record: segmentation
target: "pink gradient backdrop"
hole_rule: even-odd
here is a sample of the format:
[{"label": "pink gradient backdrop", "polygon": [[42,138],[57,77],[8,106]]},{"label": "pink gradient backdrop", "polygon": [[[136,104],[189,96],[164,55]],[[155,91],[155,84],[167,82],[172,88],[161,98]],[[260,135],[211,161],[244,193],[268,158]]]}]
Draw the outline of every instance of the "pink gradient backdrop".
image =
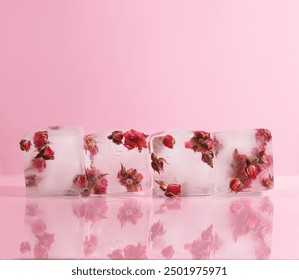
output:
[{"label": "pink gradient backdrop", "polygon": [[80,124],[89,132],[131,127],[148,133],[173,128],[197,128],[214,131],[232,129],[263,127],[271,129],[274,135],[275,174],[298,174],[299,168],[299,112],[298,108],[299,76],[299,0],[203,1],[182,1],[167,0],[146,1],[54,0],[50,1],[30,0],[0,0],[0,88],[1,100],[0,107],[0,174],[17,174],[22,172],[22,156],[18,148],[18,142],[25,132],[37,128],[55,124]]}]

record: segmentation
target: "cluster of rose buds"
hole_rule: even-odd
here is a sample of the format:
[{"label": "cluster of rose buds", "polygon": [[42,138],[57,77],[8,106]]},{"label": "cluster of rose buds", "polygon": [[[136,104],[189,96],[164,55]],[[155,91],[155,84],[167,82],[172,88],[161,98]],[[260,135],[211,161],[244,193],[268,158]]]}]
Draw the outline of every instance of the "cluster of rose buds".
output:
[{"label": "cluster of rose buds", "polygon": [[[42,172],[46,167],[46,160],[54,160],[54,155],[55,155],[54,151],[50,148],[48,138],[48,132],[46,131],[39,131],[34,134],[33,142],[35,147],[37,151],[37,155],[35,157],[32,161],[32,165],[38,172]],[[19,144],[22,151],[24,151],[28,152],[31,148],[32,144],[30,140],[28,140],[22,139]]]},{"label": "cluster of rose buds", "polygon": [[[258,129],[256,133],[256,140],[259,146],[252,150],[251,156],[247,156],[244,154],[240,154],[236,148],[233,153],[232,172],[232,178],[229,185],[231,191],[238,192],[251,188],[252,181],[265,170],[268,166],[272,164],[272,156],[266,154],[266,148],[267,144],[272,138],[270,131],[265,129]],[[271,188],[274,179],[272,175],[268,175],[270,176],[261,179],[261,185],[267,189]]]},{"label": "cluster of rose buds", "polygon": [[86,175],[84,174],[76,175],[73,181],[76,186],[80,188],[88,190],[89,193],[96,194],[106,194],[108,183],[107,179],[105,178],[107,174],[102,174],[99,170],[94,167],[87,169],[86,170]]},{"label": "cluster of rose buds", "polygon": [[129,150],[133,150],[131,149],[137,148],[139,152],[141,152],[143,147],[144,148],[148,148],[147,144],[146,139],[149,136],[145,134],[132,129],[128,131],[123,133],[122,131],[113,131],[111,135],[108,136],[108,139],[114,141],[112,142],[118,145],[123,145]]}]

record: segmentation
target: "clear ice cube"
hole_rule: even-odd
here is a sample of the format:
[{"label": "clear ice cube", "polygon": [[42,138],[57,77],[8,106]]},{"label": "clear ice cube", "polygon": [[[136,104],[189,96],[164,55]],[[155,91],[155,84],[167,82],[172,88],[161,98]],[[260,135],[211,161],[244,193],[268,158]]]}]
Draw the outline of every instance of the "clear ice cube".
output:
[{"label": "clear ice cube", "polygon": [[[83,128],[77,127],[50,127],[45,129],[40,130],[27,134],[20,142],[20,146],[24,154],[24,170],[26,185],[26,191],[28,196],[41,196],[64,195],[74,195],[78,194],[84,190],[85,186],[84,164],[85,158],[83,148],[83,142],[84,132]],[[82,174],[82,177],[78,178],[77,174]]]}]

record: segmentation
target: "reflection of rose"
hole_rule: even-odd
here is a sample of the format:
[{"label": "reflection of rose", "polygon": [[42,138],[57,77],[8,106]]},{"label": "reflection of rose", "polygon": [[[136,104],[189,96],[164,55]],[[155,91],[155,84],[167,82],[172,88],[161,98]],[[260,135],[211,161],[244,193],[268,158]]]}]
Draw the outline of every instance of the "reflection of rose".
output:
[{"label": "reflection of rose", "polygon": [[125,200],[123,205],[119,210],[118,214],[117,215],[118,220],[121,222],[121,227],[123,227],[126,223],[130,223],[134,225],[136,225],[139,219],[140,220],[143,216],[143,215],[141,207],[142,206],[140,201],[135,199],[127,199],[129,200]]},{"label": "reflection of rose", "polygon": [[23,152],[24,151],[28,152],[30,149],[32,144],[31,141],[22,139],[19,144],[20,144],[20,148]]},{"label": "reflection of rose", "polygon": [[34,146],[39,150],[41,149],[48,144],[48,132],[46,131],[39,131],[41,132],[37,132],[34,134],[33,143],[34,141]]}]

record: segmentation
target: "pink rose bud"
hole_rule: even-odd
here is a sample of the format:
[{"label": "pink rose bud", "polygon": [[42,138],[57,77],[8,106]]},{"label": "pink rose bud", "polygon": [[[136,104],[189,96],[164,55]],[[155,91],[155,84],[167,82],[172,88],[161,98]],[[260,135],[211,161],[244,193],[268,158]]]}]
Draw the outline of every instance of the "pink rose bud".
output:
[{"label": "pink rose bud", "polygon": [[175,139],[170,135],[166,135],[163,139],[162,143],[164,143],[162,144],[168,148],[172,149],[175,143]]}]

